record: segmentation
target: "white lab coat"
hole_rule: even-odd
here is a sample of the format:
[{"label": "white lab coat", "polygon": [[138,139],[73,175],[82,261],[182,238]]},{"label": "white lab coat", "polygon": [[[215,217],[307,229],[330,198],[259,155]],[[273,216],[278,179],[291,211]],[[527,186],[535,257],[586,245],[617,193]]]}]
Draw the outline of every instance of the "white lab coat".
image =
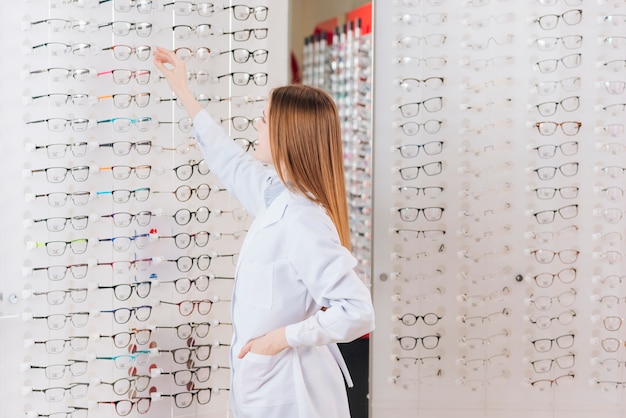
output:
[{"label": "white lab coat", "polygon": [[[283,186],[275,172],[242,150],[204,110],[193,119],[194,132],[207,163],[211,170],[255,218],[242,245],[236,273],[232,301],[233,337],[231,349],[231,395],[234,415],[238,418],[342,418],[350,417],[344,379],[351,385],[350,378],[336,343],[352,341],[374,329],[374,314],[369,291],[354,271],[356,260],[340,242],[336,229],[323,208],[301,195],[292,193]],[[242,360],[236,356],[248,341],[286,325],[286,336],[290,347],[277,355],[269,356],[249,352]]]}]

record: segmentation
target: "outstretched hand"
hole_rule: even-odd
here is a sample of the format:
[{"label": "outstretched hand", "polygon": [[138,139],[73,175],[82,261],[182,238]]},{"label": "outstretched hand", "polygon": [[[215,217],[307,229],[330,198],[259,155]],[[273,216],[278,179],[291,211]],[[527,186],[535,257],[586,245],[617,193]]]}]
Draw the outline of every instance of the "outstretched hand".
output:
[{"label": "outstretched hand", "polygon": [[157,46],[154,51],[153,56],[154,65],[163,75],[166,79],[168,84],[177,98],[181,101],[189,116],[193,119],[202,108],[190,91],[188,83],[188,77],[185,63],[180,57],[176,55],[174,51]]},{"label": "outstretched hand", "polygon": [[157,46],[154,52],[154,63],[157,68],[163,75],[166,79],[171,89],[178,95],[188,88],[186,65],[183,60],[174,53],[174,51]]}]

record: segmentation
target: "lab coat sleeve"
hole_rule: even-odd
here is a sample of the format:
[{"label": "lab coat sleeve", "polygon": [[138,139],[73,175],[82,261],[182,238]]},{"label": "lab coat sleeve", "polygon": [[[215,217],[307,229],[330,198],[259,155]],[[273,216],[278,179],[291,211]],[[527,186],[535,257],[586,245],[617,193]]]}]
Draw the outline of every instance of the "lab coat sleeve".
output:
[{"label": "lab coat sleeve", "polygon": [[374,327],[374,313],[370,292],[354,270],[356,259],[347,249],[340,244],[338,235],[331,220],[321,208],[317,207],[313,210],[307,211],[306,215],[293,220],[289,226],[289,237],[294,241],[289,244],[289,259],[308,291],[319,305],[327,307],[325,311],[317,310],[315,314],[300,322],[286,326],[286,336],[288,344],[293,347],[323,345],[340,342],[349,342],[372,331]]},{"label": "lab coat sleeve", "polygon": [[219,124],[205,111],[201,111],[195,117],[193,123],[194,134],[199,145],[206,163],[210,170],[219,180],[239,201],[248,212],[255,216],[265,207],[264,192],[275,172],[264,165],[249,154],[233,141]]}]

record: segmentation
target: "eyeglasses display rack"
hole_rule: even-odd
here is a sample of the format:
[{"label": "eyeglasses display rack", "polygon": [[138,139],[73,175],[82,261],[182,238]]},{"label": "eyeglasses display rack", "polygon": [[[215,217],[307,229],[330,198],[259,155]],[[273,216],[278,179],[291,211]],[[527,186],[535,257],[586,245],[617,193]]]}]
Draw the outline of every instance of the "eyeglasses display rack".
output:
[{"label": "eyeglasses display rack", "polygon": [[371,339],[371,417],[438,417],[619,416],[624,409],[625,355],[622,321],[624,314],[624,149],[624,36],[626,6],[621,1],[553,0],[397,0],[375,3],[372,234],[372,287],[378,323]]},{"label": "eyeglasses display rack", "polygon": [[223,417],[229,413],[230,294],[238,250],[251,220],[235,199],[225,191],[203,161],[192,134],[192,123],[151,61],[156,45],[174,49],[186,62],[190,86],[198,99],[242,147],[250,151],[256,138],[252,123],[265,107],[270,88],[287,83],[287,2],[210,2],[130,0],[30,1],[1,5],[3,20],[1,41],[5,54],[1,87],[6,98],[0,106],[4,130],[0,217],[2,240],[0,282],[0,416],[75,418],[122,416],[171,417]]},{"label": "eyeglasses display rack", "polygon": [[353,253],[359,261],[357,268],[360,277],[369,285],[371,281],[371,208],[372,180],[371,176],[372,136],[371,124],[372,104],[372,33],[362,34],[360,20],[345,23],[341,28],[337,27],[332,34],[318,33],[310,36],[305,40],[303,54],[303,83],[325,89],[333,96],[337,105],[342,127],[346,182],[348,200]]}]

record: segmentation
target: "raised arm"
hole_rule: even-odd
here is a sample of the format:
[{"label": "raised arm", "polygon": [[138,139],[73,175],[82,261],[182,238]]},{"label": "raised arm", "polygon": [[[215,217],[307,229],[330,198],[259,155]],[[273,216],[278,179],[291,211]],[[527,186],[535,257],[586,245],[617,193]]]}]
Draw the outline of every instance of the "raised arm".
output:
[{"label": "raised arm", "polygon": [[232,140],[219,124],[202,107],[190,90],[188,82],[186,65],[173,51],[160,47],[156,47],[154,53],[154,64],[166,79],[168,84],[193,121],[193,130],[205,160],[210,169],[228,190],[235,195],[248,212],[255,216],[266,207],[265,189],[269,186],[276,175],[275,171],[267,167],[246,152]]}]

